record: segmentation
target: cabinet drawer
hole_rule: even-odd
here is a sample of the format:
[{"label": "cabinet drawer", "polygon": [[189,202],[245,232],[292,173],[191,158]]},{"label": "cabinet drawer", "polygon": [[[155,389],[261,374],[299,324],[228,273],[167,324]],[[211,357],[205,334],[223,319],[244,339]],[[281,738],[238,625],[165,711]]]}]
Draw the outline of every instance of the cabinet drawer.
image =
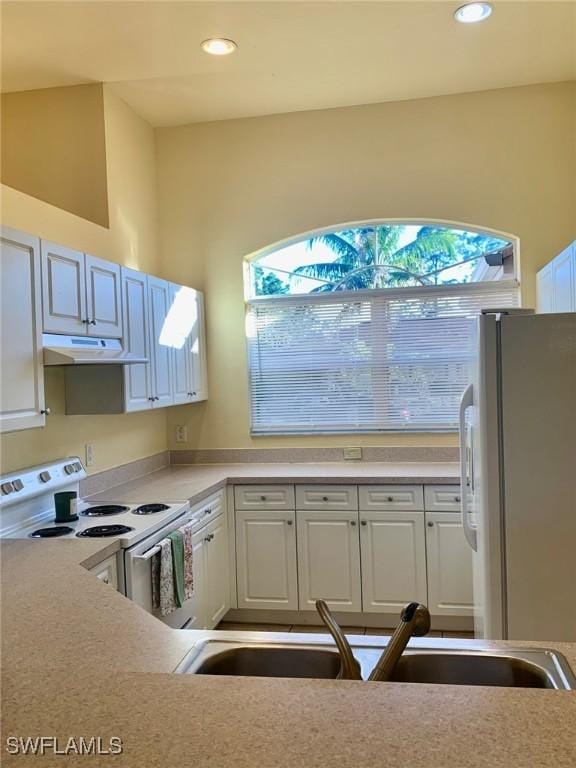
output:
[{"label": "cabinet drawer", "polygon": [[401,510],[414,511],[423,510],[423,491],[422,486],[392,485],[387,486],[360,486],[359,490],[360,508],[361,511],[383,510],[384,511],[396,511]]},{"label": "cabinet drawer", "polygon": [[459,485],[427,485],[424,490],[425,504],[426,511],[449,511],[460,512],[461,508],[461,490]]},{"label": "cabinet drawer", "polygon": [[296,510],[358,510],[358,498],[357,487],[345,485],[340,486],[312,485],[300,485],[296,487]]},{"label": "cabinet drawer", "polygon": [[225,500],[224,491],[221,491],[196,504],[190,508],[193,513],[200,509],[206,523],[207,523],[216,518],[224,512],[225,508]]},{"label": "cabinet drawer", "polygon": [[234,489],[235,506],[236,510],[294,510],[294,487],[291,485],[276,485],[256,486],[236,485]]}]

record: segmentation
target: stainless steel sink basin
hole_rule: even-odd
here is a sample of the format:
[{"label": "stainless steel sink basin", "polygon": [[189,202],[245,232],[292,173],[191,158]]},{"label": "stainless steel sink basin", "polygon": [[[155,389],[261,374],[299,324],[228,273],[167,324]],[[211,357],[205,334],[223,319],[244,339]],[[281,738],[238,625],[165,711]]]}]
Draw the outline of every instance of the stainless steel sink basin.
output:
[{"label": "stainless steel sink basin", "polygon": [[340,669],[340,659],[336,652],[312,648],[284,647],[236,647],[206,656],[194,670],[195,674],[250,676],[335,679]]},{"label": "stainless steel sink basin", "polygon": [[[390,682],[541,688],[564,690],[576,690],[576,679],[563,656],[556,652],[543,649],[513,649],[501,650],[421,648],[407,648],[397,665]],[[257,642],[253,638],[233,640],[207,639],[198,644],[182,661],[175,672],[192,674],[335,679],[340,667],[339,657],[334,646],[326,643],[308,644],[284,642]],[[384,647],[356,645],[351,648],[360,664],[363,679],[367,679]]]},{"label": "stainless steel sink basin", "polygon": [[[512,687],[535,688],[562,688],[568,679],[566,673],[562,674],[557,657],[553,658],[545,653],[520,651],[514,655],[493,655],[488,652],[479,652],[408,653],[400,659],[390,679],[395,682]],[[522,658],[517,654],[522,652]]]}]

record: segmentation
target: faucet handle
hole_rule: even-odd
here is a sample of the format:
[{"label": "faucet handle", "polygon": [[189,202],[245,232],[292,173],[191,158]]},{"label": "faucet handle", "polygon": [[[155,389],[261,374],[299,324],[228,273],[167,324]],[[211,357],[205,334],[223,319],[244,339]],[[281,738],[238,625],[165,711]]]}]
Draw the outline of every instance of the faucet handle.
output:
[{"label": "faucet handle", "polygon": [[322,620],[334,639],[338,649],[340,657],[340,669],[336,679],[358,680],[362,680],[360,665],[354,656],[351,648],[345,635],[333,616],[328,606],[324,600],[316,600],[316,608]]},{"label": "faucet handle", "polygon": [[411,633],[414,636],[424,636],[430,631],[431,623],[431,619],[429,611],[426,606],[415,602],[411,602],[404,607],[401,612],[401,621],[413,625]]}]

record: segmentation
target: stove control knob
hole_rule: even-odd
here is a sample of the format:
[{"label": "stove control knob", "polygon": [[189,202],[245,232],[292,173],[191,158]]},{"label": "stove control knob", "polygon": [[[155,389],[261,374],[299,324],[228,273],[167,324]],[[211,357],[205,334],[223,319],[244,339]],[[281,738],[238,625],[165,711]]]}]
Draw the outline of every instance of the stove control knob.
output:
[{"label": "stove control knob", "polygon": [[24,485],[21,479],[17,479],[13,481],[13,487],[16,492],[21,491],[24,487]]},{"label": "stove control knob", "polygon": [[65,473],[69,475],[74,473],[76,471],[73,464],[67,464],[69,465],[65,465],[64,468]]},{"label": "stove control knob", "polygon": [[47,482],[51,479],[51,474],[47,471],[43,471],[39,474],[39,478],[42,483],[46,483]]},{"label": "stove control knob", "polygon": [[0,487],[3,495],[7,495],[11,494],[14,490],[13,484],[10,482],[4,482],[6,483],[2,483]]},{"label": "stove control knob", "polygon": [[82,466],[80,462],[76,462],[75,461],[74,466],[76,472],[80,472],[82,470]]}]

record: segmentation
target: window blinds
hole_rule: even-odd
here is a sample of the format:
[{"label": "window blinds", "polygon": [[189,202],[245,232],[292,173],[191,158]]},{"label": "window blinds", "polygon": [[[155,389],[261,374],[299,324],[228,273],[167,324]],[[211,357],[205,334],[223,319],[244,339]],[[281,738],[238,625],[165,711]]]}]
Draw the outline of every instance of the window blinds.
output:
[{"label": "window blinds", "polygon": [[259,299],[249,302],[247,325],[252,429],[253,434],[283,434],[345,432],[456,430],[459,399],[470,380],[476,319],[481,309],[517,306],[517,283],[506,282],[396,290],[363,291],[352,295],[321,294],[275,299]]}]

